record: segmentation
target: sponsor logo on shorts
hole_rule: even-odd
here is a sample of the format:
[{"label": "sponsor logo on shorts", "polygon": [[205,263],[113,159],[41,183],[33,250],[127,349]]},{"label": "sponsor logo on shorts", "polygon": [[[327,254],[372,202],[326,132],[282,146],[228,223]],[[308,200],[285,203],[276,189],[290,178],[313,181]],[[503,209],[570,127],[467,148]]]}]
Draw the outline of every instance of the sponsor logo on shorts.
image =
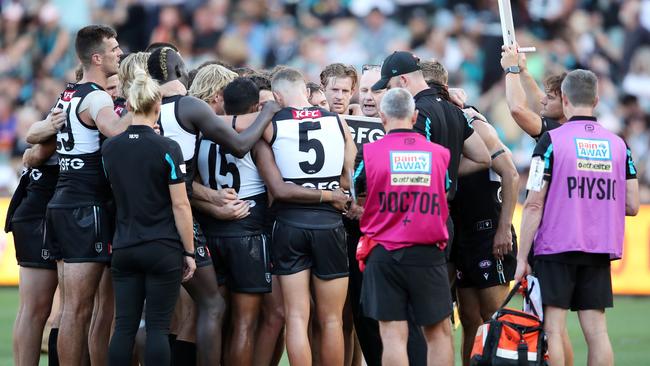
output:
[{"label": "sponsor logo on shorts", "polygon": [[196,249],[198,255],[202,257],[205,257],[205,251],[204,247],[198,247],[197,250]]},{"label": "sponsor logo on shorts", "polygon": [[483,273],[483,278],[484,276],[485,280],[487,280],[489,276],[489,273]]},{"label": "sponsor logo on shorts", "polygon": [[483,269],[484,269],[488,268],[492,266],[492,262],[489,260],[484,260],[480,262],[479,263],[479,267]]},{"label": "sponsor logo on shorts", "polygon": [[271,274],[268,272],[265,273],[265,278],[267,283],[271,283],[272,279]]},{"label": "sponsor logo on shorts", "polygon": [[403,185],[427,186],[431,186],[431,153],[420,151],[390,151],[391,175],[391,185],[405,186]]},{"label": "sponsor logo on shorts", "polygon": [[456,270],[456,277],[458,280],[462,279],[463,275],[462,276],[462,271],[458,270]]},{"label": "sponsor logo on shorts", "polygon": [[47,260],[50,258],[50,253],[48,249],[42,249],[41,254],[42,259]]},{"label": "sponsor logo on shorts", "polygon": [[94,246],[97,253],[101,253],[103,249],[103,243],[101,242],[96,242]]},{"label": "sponsor logo on shorts", "polygon": [[483,220],[476,223],[476,230],[478,231],[489,230],[493,228],[493,224],[491,219],[487,219],[489,220]]},{"label": "sponsor logo on shorts", "polygon": [[30,174],[31,179],[35,181],[37,181],[41,178],[43,173],[39,170],[37,169],[33,169]]}]

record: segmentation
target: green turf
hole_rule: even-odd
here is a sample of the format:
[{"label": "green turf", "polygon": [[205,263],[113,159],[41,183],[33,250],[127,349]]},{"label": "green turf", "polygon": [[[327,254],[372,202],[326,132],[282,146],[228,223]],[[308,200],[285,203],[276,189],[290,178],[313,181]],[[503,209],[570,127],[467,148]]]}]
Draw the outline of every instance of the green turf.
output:
[{"label": "green turf", "polygon": [[[607,312],[609,332],[615,354],[616,365],[621,366],[649,365],[650,351],[650,318],[648,314],[650,307],[650,297],[615,297],[615,308]],[[0,288],[0,366],[13,365],[12,354],[12,328],[18,304],[18,293],[17,288],[16,287]],[[578,320],[576,314],[569,314],[568,320],[569,330],[574,348],[576,366],[586,365],[586,345],[580,331]],[[457,355],[459,350],[460,331],[455,332]],[[286,354],[281,365],[288,365]],[[41,358],[41,365],[46,365],[45,358]],[[460,364],[457,356],[457,364]]]}]

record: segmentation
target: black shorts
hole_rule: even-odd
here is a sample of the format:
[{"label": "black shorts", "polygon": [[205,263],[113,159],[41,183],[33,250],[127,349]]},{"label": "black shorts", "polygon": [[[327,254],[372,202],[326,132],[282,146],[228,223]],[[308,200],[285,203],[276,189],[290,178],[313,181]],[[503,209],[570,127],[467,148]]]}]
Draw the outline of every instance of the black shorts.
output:
[{"label": "black shorts", "polygon": [[453,252],[452,261],[456,268],[456,285],[460,288],[471,288],[484,289],[499,285],[504,285],[513,280],[516,269],[517,239],[513,232],[513,251],[505,255],[500,265],[492,253],[494,240],[495,230],[484,235],[476,236],[470,240],[459,241],[455,243],[456,247]]},{"label": "black shorts", "polygon": [[113,218],[106,209],[98,205],[73,208],[47,208],[46,216],[45,248],[49,250],[52,256],[57,259],[61,258],[68,263],[100,262],[109,263],[111,259],[111,245],[113,234]]},{"label": "black shorts", "polygon": [[452,314],[452,302],[446,264],[445,253],[435,246],[417,246],[391,251],[386,250],[383,246],[377,245],[370,254],[365,268],[361,294],[361,306],[366,316],[379,321],[405,321],[409,319],[409,306],[412,307],[415,324],[422,326],[435,325]]},{"label": "black shorts", "polygon": [[553,306],[563,309],[569,309],[573,311],[588,310],[599,310],[613,307],[613,297],[610,265],[585,265],[573,264],[544,260],[537,257],[535,261],[535,274],[539,280],[543,305]]},{"label": "black shorts", "polygon": [[194,248],[195,248],[195,261],[197,268],[207,266],[212,264],[211,254],[206,242],[206,237],[201,229],[199,224],[195,221],[193,224]]},{"label": "black shorts", "polygon": [[334,279],[349,276],[346,240],[346,233],[343,224],[334,228],[322,229],[309,229],[292,226],[282,221],[276,220],[273,231],[272,249],[273,274],[280,275],[288,275],[297,273],[311,268],[312,274],[323,280]]},{"label": "black shorts", "polygon": [[230,291],[241,293],[270,293],[272,289],[270,257],[266,234],[249,236],[235,237],[219,237],[207,236],[207,243],[211,253],[219,285],[226,285]]},{"label": "black shorts", "polygon": [[45,218],[13,222],[12,225],[12,230],[16,256],[18,265],[24,267],[50,269],[56,269],[56,262],[51,256],[50,251],[43,246],[44,240],[44,236]]}]

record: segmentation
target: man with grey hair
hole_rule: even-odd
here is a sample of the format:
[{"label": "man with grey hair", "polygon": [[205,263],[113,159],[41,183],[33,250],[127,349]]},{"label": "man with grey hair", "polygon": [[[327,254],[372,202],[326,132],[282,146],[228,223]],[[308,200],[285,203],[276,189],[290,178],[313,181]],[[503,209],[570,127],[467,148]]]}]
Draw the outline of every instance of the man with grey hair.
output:
[{"label": "man with grey hair", "polygon": [[566,326],[566,313],[568,309],[577,312],[588,347],[588,365],[613,365],[613,354],[606,327],[605,309],[613,306],[610,261],[622,258],[625,216],[636,216],[639,206],[638,182],[630,150],[622,139],[599,124],[592,113],[598,102],[597,78],[591,71],[575,70],[567,74],[561,86],[563,111],[568,120],[565,124],[542,135],[534,151],[527,187],[530,191],[525,204],[521,227],[521,244],[517,259],[516,280],[521,280],[530,270],[527,259],[534,238],[535,271],[539,280],[544,308],[544,329],[548,337],[549,365],[564,365],[566,361],[562,341],[562,334]]},{"label": "man with grey hair", "polygon": [[361,300],[366,316],[378,320],[383,347],[382,365],[409,365],[407,350],[409,307],[417,325],[421,326],[426,340],[428,365],[453,365],[453,348],[449,317],[452,311],[451,298],[444,251],[449,237],[446,224],[448,216],[446,193],[448,187],[447,170],[450,159],[449,149],[431,142],[412,129],[418,117],[412,95],[406,89],[394,88],[385,94],[380,104],[380,116],[387,134],[383,139],[363,145],[363,151],[358,156],[359,163],[354,178],[354,185],[364,208],[360,223],[363,234],[357,254],[361,267],[365,266]]}]

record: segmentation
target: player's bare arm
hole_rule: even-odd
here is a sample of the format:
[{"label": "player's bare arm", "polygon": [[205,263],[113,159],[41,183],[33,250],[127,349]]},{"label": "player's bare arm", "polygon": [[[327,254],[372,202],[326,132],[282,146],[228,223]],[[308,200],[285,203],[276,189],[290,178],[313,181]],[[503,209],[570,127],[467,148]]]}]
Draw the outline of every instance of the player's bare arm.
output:
[{"label": "player's bare arm", "polygon": [[[542,121],[539,114],[529,108],[526,93],[522,84],[521,73],[507,72],[505,78],[506,98],[512,117],[524,132],[531,136],[537,136],[541,133],[542,127]],[[501,60],[501,65],[504,69],[513,66],[517,66],[519,63],[515,46],[502,46],[503,50]],[[541,104],[539,108],[541,111]]]},{"label": "player's bare arm", "polygon": [[520,82],[524,89],[526,96],[528,107],[534,112],[539,115],[541,113],[542,107],[541,101],[545,95],[544,91],[539,86],[537,82],[530,73],[527,67],[526,53],[518,53],[518,63],[520,70]]},{"label": "player's bare arm", "polygon": [[535,184],[531,187],[531,177],[529,177],[529,182],[528,186],[532,188],[529,192],[528,196],[524,205],[524,210],[522,216],[522,220],[520,228],[520,236],[519,248],[517,256],[517,267],[514,280],[519,282],[523,277],[531,272],[528,262],[528,255],[532,247],[534,236],[541,222],[543,214],[545,201],[549,186],[548,182],[544,181],[539,177],[539,184]]},{"label": "player's bare arm", "polygon": [[493,250],[495,257],[503,259],[503,255],[512,250],[512,233],[511,231],[512,219],[517,201],[517,196],[519,176],[516,168],[514,164],[510,150],[499,140],[496,130],[489,124],[483,121],[478,120],[473,123],[474,130],[481,136],[489,151],[492,161],[491,167],[502,179],[501,185],[502,207],[499,218],[497,230],[494,240],[494,245]]},{"label": "player's bare arm", "polygon": [[192,197],[190,201],[193,208],[208,215],[220,220],[239,220],[249,215],[250,208],[250,204],[246,201],[239,200],[235,191],[231,188],[222,189],[216,190],[201,184],[200,172],[196,171],[195,178],[192,184]]},{"label": "player's bare arm", "polygon": [[276,164],[273,152],[270,146],[265,141],[259,141],[255,146],[253,152],[259,172],[265,182],[273,200],[309,204],[324,202],[330,204],[339,211],[344,211],[350,198],[339,189],[331,191],[327,190],[319,190],[307,188],[291,183],[285,183]]},{"label": "player's bare arm", "polygon": [[278,103],[266,103],[253,124],[243,132],[238,133],[228,124],[214,113],[206,103],[196,98],[190,96],[181,99],[181,109],[188,112],[188,117],[192,124],[196,126],[206,138],[214,142],[227,148],[236,157],[241,158],[245,156],[252,148],[269,124],[273,116],[279,109]]},{"label": "player's bare arm", "polygon": [[463,154],[459,167],[459,176],[461,176],[469,174],[489,168],[491,163],[488,150],[480,136],[476,133],[473,133],[464,141],[462,154]]},{"label": "player's bare arm", "polygon": [[22,160],[24,165],[28,167],[34,167],[39,166],[46,162],[54,153],[56,150],[56,141],[52,138],[46,142],[41,144],[37,144],[29,148],[24,152]]},{"label": "player's bare arm", "polygon": [[[97,117],[94,122],[100,132],[107,137],[112,137],[124,132],[131,123],[132,119],[132,114],[128,113],[123,117],[120,118],[115,112],[112,105],[103,108],[98,112]],[[79,116],[86,122],[85,118],[89,118],[88,112],[84,111]]]},{"label": "player's bare arm", "polygon": [[37,144],[46,142],[54,136],[59,131],[66,121],[66,115],[62,109],[56,108],[43,120],[36,122],[30,126],[25,140],[30,144]]},{"label": "player's bare arm", "polygon": [[638,214],[640,202],[639,199],[639,188],[638,179],[634,178],[635,179],[630,179],[626,180],[626,199],[625,204],[626,212],[626,216],[635,216]]}]

